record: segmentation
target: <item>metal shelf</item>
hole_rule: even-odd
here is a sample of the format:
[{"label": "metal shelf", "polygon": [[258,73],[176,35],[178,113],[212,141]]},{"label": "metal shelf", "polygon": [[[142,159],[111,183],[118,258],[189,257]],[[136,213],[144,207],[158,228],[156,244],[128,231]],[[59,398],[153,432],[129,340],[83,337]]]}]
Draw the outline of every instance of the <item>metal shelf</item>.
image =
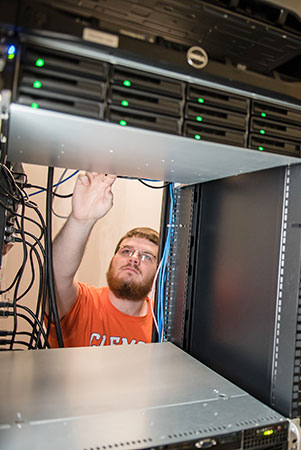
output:
[{"label": "metal shelf", "polygon": [[102,121],[75,116],[48,110],[36,109],[12,103],[10,109],[8,155],[9,160],[33,164],[112,173],[124,176],[170,181],[186,184],[192,184],[285,165],[300,163],[299,158],[280,155],[210,142],[203,142],[179,136],[169,135],[164,133],[122,126]]}]

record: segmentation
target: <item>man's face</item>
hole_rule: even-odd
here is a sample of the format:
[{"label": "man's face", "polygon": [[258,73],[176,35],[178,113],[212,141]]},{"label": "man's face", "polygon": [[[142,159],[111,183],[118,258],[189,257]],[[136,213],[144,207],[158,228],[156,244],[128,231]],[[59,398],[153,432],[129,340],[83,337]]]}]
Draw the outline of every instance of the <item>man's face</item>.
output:
[{"label": "man's face", "polygon": [[145,298],[151,289],[153,280],[156,270],[158,249],[157,245],[144,238],[133,237],[124,239],[121,243],[119,250],[112,259],[107,274],[107,279],[109,287],[116,297],[131,300],[141,300]]}]

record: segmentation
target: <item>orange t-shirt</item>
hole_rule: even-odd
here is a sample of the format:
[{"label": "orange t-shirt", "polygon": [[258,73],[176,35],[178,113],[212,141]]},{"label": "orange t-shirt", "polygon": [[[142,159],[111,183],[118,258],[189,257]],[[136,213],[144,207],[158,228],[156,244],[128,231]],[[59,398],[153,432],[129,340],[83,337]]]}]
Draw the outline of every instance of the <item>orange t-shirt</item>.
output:
[{"label": "orange t-shirt", "polygon": [[[79,287],[77,299],[68,313],[60,321],[65,348],[67,347],[114,345],[144,343],[150,343],[152,335],[152,316],[150,304],[146,316],[133,316],[125,314],[113,306],[109,299],[109,291],[108,287],[98,288],[79,282]],[[54,324],[51,324],[49,342],[51,347],[58,347]]]}]

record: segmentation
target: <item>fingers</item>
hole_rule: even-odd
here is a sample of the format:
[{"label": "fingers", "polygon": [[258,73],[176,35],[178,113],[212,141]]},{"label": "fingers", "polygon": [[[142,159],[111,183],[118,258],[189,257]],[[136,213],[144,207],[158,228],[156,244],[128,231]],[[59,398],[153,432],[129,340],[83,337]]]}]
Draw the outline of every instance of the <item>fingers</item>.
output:
[{"label": "fingers", "polygon": [[87,186],[91,183],[90,182],[89,178],[87,174],[83,174],[85,175],[79,175],[77,178],[77,183],[81,184],[85,186]]},{"label": "fingers", "polygon": [[104,183],[110,186],[114,183],[117,177],[116,175],[103,173],[89,172],[85,172],[87,173],[83,176],[83,181],[85,185],[87,180],[91,185],[94,181],[97,182]]},{"label": "fingers", "polygon": [[115,181],[117,177],[116,175],[110,174],[106,174],[104,180],[103,180],[107,185],[112,186]]},{"label": "fingers", "polygon": [[102,184],[103,182],[107,187],[111,187],[115,181],[117,177],[116,175],[110,174],[91,172],[87,172],[84,174],[82,174],[78,176],[77,182],[82,185],[85,186],[94,185],[92,184],[98,183]]},{"label": "fingers", "polygon": [[102,183],[104,179],[105,175],[106,174],[99,174],[95,172],[85,172],[84,174],[80,174],[78,177],[78,182],[83,185],[86,186],[92,185],[94,182],[98,182]]}]

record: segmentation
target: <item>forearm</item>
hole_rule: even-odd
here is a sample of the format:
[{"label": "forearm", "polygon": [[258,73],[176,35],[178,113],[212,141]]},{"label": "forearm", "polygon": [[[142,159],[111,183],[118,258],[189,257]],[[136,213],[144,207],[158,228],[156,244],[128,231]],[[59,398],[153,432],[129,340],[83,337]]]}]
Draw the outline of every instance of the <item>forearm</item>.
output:
[{"label": "forearm", "polygon": [[76,300],[78,286],[74,278],[81,262],[88,239],[94,225],[100,219],[111,209],[113,202],[113,196],[111,188],[117,176],[106,174],[86,173],[86,175],[78,177],[73,193],[72,204],[72,212],[61,230],[53,242],[53,264],[54,278],[57,302],[60,317],[66,314]]},{"label": "forearm", "polygon": [[88,238],[95,223],[95,220],[91,221],[77,221],[71,213],[65,224],[54,240],[53,245],[53,261],[55,278],[63,278],[72,280],[73,279],[82,259]]},{"label": "forearm", "polygon": [[86,244],[95,221],[91,222],[83,222],[75,220],[71,214],[65,224],[53,242],[53,268],[57,305],[60,319],[69,311],[76,299],[77,295],[77,284],[74,278],[83,256]]}]

